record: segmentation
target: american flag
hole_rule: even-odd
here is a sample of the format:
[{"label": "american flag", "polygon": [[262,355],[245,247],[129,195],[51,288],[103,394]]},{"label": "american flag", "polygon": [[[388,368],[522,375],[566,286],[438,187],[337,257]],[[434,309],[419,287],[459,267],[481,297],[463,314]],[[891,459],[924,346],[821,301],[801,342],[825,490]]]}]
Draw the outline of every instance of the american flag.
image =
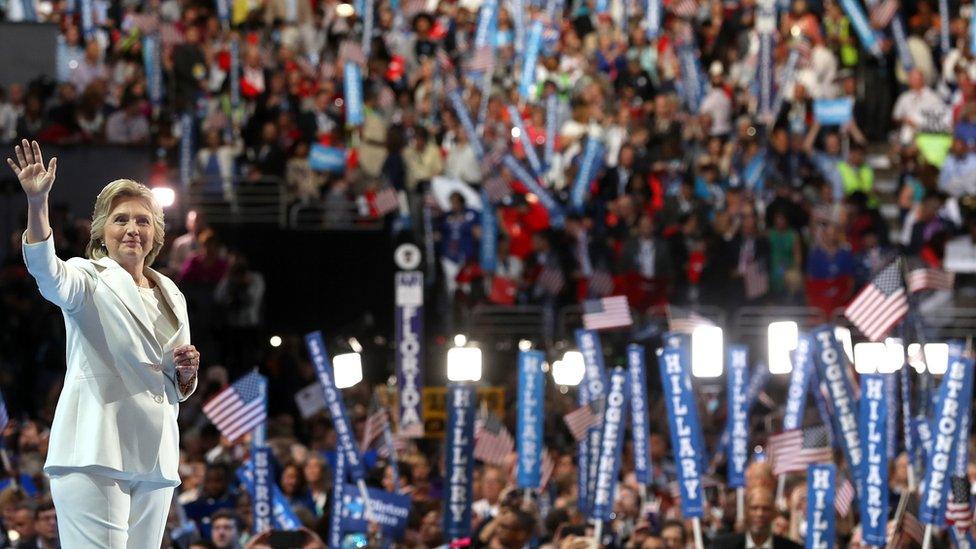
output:
[{"label": "american flag", "polygon": [[466,61],[466,69],[471,72],[487,72],[493,70],[495,62],[495,56],[491,47],[486,45],[476,49],[470,58]]},{"label": "american flag", "polygon": [[909,307],[901,275],[899,261],[896,260],[878,274],[851,302],[843,313],[860,331],[872,341],[881,341],[896,324],[907,314]]},{"label": "american flag", "polygon": [[898,549],[922,545],[924,538],[924,526],[918,519],[918,513],[919,503],[917,493],[907,492],[902,495],[896,514],[895,534],[889,545],[892,549]]},{"label": "american flag", "polygon": [[561,292],[565,285],[564,275],[560,269],[556,267],[545,267],[540,272],[536,282],[543,291],[551,295],[556,295]]},{"label": "american flag", "polygon": [[503,160],[507,152],[507,146],[497,145],[488,149],[484,156],[480,161],[479,167],[483,176],[487,178],[491,176],[497,176],[498,172],[498,166]]},{"label": "american flag", "polygon": [[366,419],[364,430],[363,438],[361,442],[361,451],[364,452],[373,446],[375,442],[381,438],[389,424],[389,417],[386,408],[380,405],[375,398],[371,405],[371,410]]},{"label": "american flag", "polygon": [[614,283],[612,275],[604,270],[596,270],[591,275],[588,282],[588,288],[590,296],[603,297],[611,295],[614,290]]},{"label": "american flag", "polygon": [[768,273],[765,268],[765,264],[761,262],[751,262],[746,265],[743,275],[744,279],[746,298],[750,300],[760,298],[768,293],[769,287],[769,280]]},{"label": "american flag", "polygon": [[475,436],[474,457],[486,463],[497,465],[504,465],[506,457],[515,450],[514,439],[505,426],[493,414],[485,413],[480,415],[475,424]]},{"label": "american flag", "polygon": [[811,428],[790,430],[769,437],[768,448],[772,463],[775,476],[792,472],[806,470],[809,465],[817,463],[829,462],[834,458],[825,426],[816,426]]},{"label": "american flag", "polygon": [[696,15],[698,11],[698,5],[696,0],[673,0],[670,6],[670,9],[677,17],[690,18]]},{"label": "american flag", "polygon": [[540,487],[544,489],[548,484],[548,483],[551,478],[555,468],[555,461],[552,456],[550,451],[546,449],[543,454],[542,460],[540,480]]},{"label": "american flag", "polygon": [[583,302],[583,312],[582,319],[585,329],[596,330],[624,327],[632,325],[633,321],[628,301],[626,296],[613,296],[597,299],[588,299]]},{"label": "american flag", "polygon": [[265,399],[262,389],[265,385],[265,379],[254,371],[239,379],[216,395],[204,405],[203,412],[216,426],[224,437],[233,442],[265,422],[267,418],[267,413]]},{"label": "american flag", "polygon": [[952,525],[958,530],[966,531],[972,526],[973,512],[970,502],[970,484],[967,477],[961,476],[952,476],[950,480],[951,490],[951,496],[946,505],[946,520],[947,524]]},{"label": "american flag", "polygon": [[906,278],[908,289],[910,293],[926,290],[952,290],[954,286],[954,273],[936,269],[921,268],[910,271]]},{"label": "american flag", "polygon": [[487,195],[490,202],[495,203],[500,202],[511,195],[511,189],[509,185],[504,179],[499,176],[494,176],[486,179],[483,183],[483,187]]},{"label": "american flag", "polygon": [[853,485],[849,479],[845,477],[844,480],[837,489],[834,503],[835,509],[839,516],[846,517],[850,511],[855,495],[855,491]]},{"label": "american flag", "polygon": [[885,0],[871,8],[870,13],[870,22],[872,26],[878,29],[883,29],[887,27],[894,16],[897,12],[899,7],[898,0]]},{"label": "american flag", "polygon": [[382,217],[391,212],[399,208],[399,201],[397,192],[391,187],[386,187],[376,193],[374,199],[374,206],[378,217]]},{"label": "american flag", "polygon": [[563,419],[573,436],[577,442],[584,440],[589,429],[602,425],[603,405],[603,401],[598,399],[586,404],[582,405],[575,410],[565,415]]},{"label": "american flag", "polygon": [[409,442],[406,436],[402,433],[392,434],[389,423],[384,428],[383,437],[385,440],[389,434],[389,443],[385,442],[377,446],[377,455],[382,458],[396,458],[396,455],[403,453],[408,449]]},{"label": "american flag", "polygon": [[427,0],[406,0],[401,3],[403,14],[408,19],[413,17],[420,13],[428,11],[427,6]]},{"label": "american flag", "polygon": [[715,323],[693,311],[679,307],[668,305],[667,310],[669,329],[671,331],[692,334],[696,328],[703,326],[709,327],[715,325]]}]

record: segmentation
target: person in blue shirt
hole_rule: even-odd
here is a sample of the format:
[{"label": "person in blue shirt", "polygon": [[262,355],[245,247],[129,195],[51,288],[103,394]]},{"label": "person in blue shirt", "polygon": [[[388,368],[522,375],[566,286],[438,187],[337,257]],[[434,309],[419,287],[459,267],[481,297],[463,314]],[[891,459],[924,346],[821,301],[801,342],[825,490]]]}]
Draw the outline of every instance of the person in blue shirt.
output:
[{"label": "person in blue shirt", "polygon": [[479,217],[476,211],[467,207],[464,196],[460,192],[455,192],[450,195],[451,210],[444,215],[439,222],[437,239],[439,246],[438,252],[441,258],[448,260],[460,266],[475,258],[477,254],[477,242],[479,235]]},{"label": "person in blue shirt", "polygon": [[213,464],[206,469],[201,496],[197,499],[183,506],[188,519],[196,523],[201,534],[204,539],[210,539],[211,523],[211,516],[220,509],[234,510],[236,503],[236,498],[230,487],[230,473],[224,466]]}]

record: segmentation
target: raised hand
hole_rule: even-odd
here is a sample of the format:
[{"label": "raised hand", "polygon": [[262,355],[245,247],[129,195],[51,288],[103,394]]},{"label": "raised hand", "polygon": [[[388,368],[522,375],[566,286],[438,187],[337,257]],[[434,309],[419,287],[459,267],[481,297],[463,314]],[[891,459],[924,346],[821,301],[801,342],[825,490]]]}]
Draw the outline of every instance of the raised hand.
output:
[{"label": "raised hand", "polygon": [[52,157],[46,168],[44,164],[39,144],[35,141],[29,143],[25,138],[21,144],[15,147],[17,161],[15,162],[8,157],[6,161],[17,176],[28,199],[32,201],[46,199],[55,179],[57,164],[57,159]]}]

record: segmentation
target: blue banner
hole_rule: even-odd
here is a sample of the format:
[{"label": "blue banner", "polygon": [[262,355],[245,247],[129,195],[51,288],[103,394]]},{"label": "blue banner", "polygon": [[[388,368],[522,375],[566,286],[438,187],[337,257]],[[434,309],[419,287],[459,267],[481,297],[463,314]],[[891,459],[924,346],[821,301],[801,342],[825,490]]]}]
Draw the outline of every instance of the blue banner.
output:
[{"label": "blue banner", "polygon": [[861,474],[863,458],[862,443],[858,427],[859,423],[853,388],[847,373],[847,364],[842,345],[835,339],[833,325],[822,325],[813,332],[815,358],[820,379],[827,385],[834,411],[832,422],[834,431],[839,439],[849,466],[855,478],[854,484],[857,490],[861,489]]},{"label": "blue banner", "polygon": [[860,415],[860,437],[863,442],[864,454],[860,475],[863,484],[861,490],[860,513],[864,544],[880,547],[885,545],[888,514],[888,489],[887,424],[888,406],[885,397],[885,382],[883,374],[862,374],[860,378],[861,384]]},{"label": "blue banner", "polygon": [[745,470],[749,455],[748,443],[749,435],[747,389],[748,361],[748,347],[744,345],[729,345],[727,354],[728,358],[727,387],[726,397],[728,409],[728,419],[730,438],[727,463],[727,474],[729,487],[739,488],[745,486]]},{"label": "blue banner", "polygon": [[344,483],[342,493],[341,529],[343,533],[367,533],[370,521],[378,524],[385,537],[390,540],[398,540],[402,538],[406,529],[412,503],[410,496],[391,493],[381,489],[371,488],[366,489],[369,499],[369,521],[365,517],[365,506],[360,489],[357,485]]},{"label": "blue banner", "polygon": [[602,431],[594,499],[591,518],[604,521],[612,520],[614,508],[615,491],[620,469],[626,423],[629,393],[627,375],[622,369],[615,369],[610,376]]},{"label": "blue banner", "polygon": [[862,47],[876,56],[881,56],[881,50],[876,36],[860,4],[857,0],[840,0],[840,5],[849,18],[851,24],[859,38]]},{"label": "blue banner", "polygon": [[[606,398],[609,381],[606,374],[602,346],[597,332],[591,330],[579,329],[574,333],[578,349],[583,356],[585,371],[581,387],[585,386],[586,403]],[[593,507],[599,463],[599,457],[601,437],[601,428],[595,427],[588,431],[585,447],[587,452],[586,465],[585,515],[589,517]]]},{"label": "blue banner", "polygon": [[154,108],[158,108],[161,104],[163,91],[161,66],[160,57],[160,42],[158,34],[153,33],[148,35],[143,38],[143,56],[147,93],[151,103]]},{"label": "blue banner", "polygon": [[534,92],[534,86],[536,79],[536,68],[539,54],[542,44],[542,35],[543,27],[542,22],[537,20],[532,25],[524,55],[522,59],[521,75],[519,89],[520,96],[525,100],[531,100]]},{"label": "blue banner", "polygon": [[344,488],[346,477],[345,460],[343,451],[337,451],[332,481],[333,483],[330,520],[328,537],[329,539],[329,547],[341,547],[342,541],[342,517],[344,505],[343,500]]},{"label": "blue banner", "polygon": [[344,149],[336,147],[327,146],[317,142],[312,144],[309,153],[309,165],[312,170],[331,173],[340,174],[344,172],[346,164],[346,153]]},{"label": "blue banner", "polygon": [[90,40],[94,35],[93,12],[92,0],[80,0],[80,17],[82,34],[86,40]]},{"label": "blue banner", "polygon": [[682,82],[687,106],[692,113],[697,113],[701,102],[704,98],[706,81],[704,77],[696,51],[691,45],[685,45],[678,48],[678,55],[681,66]]},{"label": "blue banner", "polygon": [[836,125],[840,126],[845,124],[851,120],[853,112],[853,107],[854,101],[852,97],[845,97],[836,99],[815,99],[813,105],[814,117],[817,122],[824,126]]},{"label": "blue banner", "polygon": [[522,488],[539,488],[541,483],[541,461],[544,448],[544,422],[545,378],[542,366],[545,360],[545,355],[541,350],[519,351],[518,358],[517,438],[518,450],[517,485]]},{"label": "blue banner", "polygon": [[[274,480],[270,480],[272,509],[271,510],[274,523],[276,529],[289,530],[298,530],[302,525],[300,521],[295,514]],[[256,497],[254,481],[254,465],[249,459],[245,464],[238,468],[236,473],[239,480],[244,486],[253,499]]]},{"label": "blue banner", "polygon": [[557,95],[553,93],[546,98],[546,117],[545,121],[546,127],[546,140],[544,148],[544,161],[547,168],[551,166],[555,155],[555,151],[557,135],[557,127],[559,115],[559,108]]},{"label": "blue banner", "polygon": [[515,52],[525,52],[526,25],[525,22],[526,11],[524,7],[524,0],[511,0],[512,14],[514,21],[515,31],[514,40]]},{"label": "blue banner", "polygon": [[513,126],[518,130],[520,140],[527,159],[531,168],[537,177],[541,178],[544,172],[542,164],[538,156],[534,143],[526,130],[520,113],[514,105],[508,105],[507,110]]},{"label": "blue banner", "polygon": [[194,148],[194,121],[191,113],[184,113],[180,119],[180,127],[181,131],[179,165],[181,183],[184,190],[188,190],[193,178]]},{"label": "blue banner", "polygon": [[952,46],[950,32],[950,8],[948,0],[939,0],[940,32],[940,43],[941,55],[944,56],[948,55]]},{"label": "blue banner", "polygon": [[774,71],[773,62],[774,37],[771,32],[761,32],[759,35],[759,44],[757,78],[759,88],[758,93],[758,111],[761,116],[767,117],[775,115],[772,110],[773,106]]},{"label": "blue banner", "polygon": [[333,368],[325,347],[321,332],[316,331],[305,335],[305,341],[309,356],[315,368],[318,380],[323,389],[326,405],[331,417],[339,446],[338,450],[345,453],[346,466],[349,475],[354,483],[364,479],[363,465],[355,442],[353,438],[354,434],[348,419],[344,402],[341,394],[334,384]]},{"label": "blue banner", "polygon": [[228,4],[228,0],[215,0],[217,15],[219,20],[221,24],[225,29],[230,27],[230,12]]},{"label": "blue banner", "polygon": [[422,436],[424,431],[421,407],[421,390],[423,383],[423,309],[424,289],[423,274],[418,271],[405,271],[395,273],[395,340],[397,375],[399,398],[399,429],[402,436]]},{"label": "blue banner", "polygon": [[270,448],[266,447],[252,448],[254,465],[254,492],[252,505],[253,513],[253,534],[258,534],[273,528],[272,523],[272,507],[271,486],[274,482],[271,469],[271,459]]},{"label": "blue banner", "polygon": [[589,193],[590,185],[602,165],[604,150],[602,143],[593,137],[588,137],[580,158],[572,189],[571,202],[574,209],[579,213],[583,210],[585,201]]},{"label": "blue banner", "polygon": [[364,57],[369,60],[371,51],[374,20],[374,0],[364,0],[364,9],[362,13],[362,23],[363,27],[361,39],[361,46]]},{"label": "blue banner", "polygon": [[[749,378],[748,386],[746,390],[746,412],[750,410],[757,399],[759,394],[765,386],[771,376],[768,370],[764,364],[761,363],[756,365],[752,374]],[[722,432],[716,453],[720,454],[728,449],[730,442],[731,434],[731,424],[727,421]]]},{"label": "blue banner", "polygon": [[926,461],[927,465],[920,505],[919,520],[924,523],[942,526],[945,515],[946,494],[955,456],[961,423],[960,416],[966,413],[972,393],[973,360],[963,357],[962,345],[953,342],[950,346],[948,369],[939,388],[939,398],[933,424],[931,452]]},{"label": "blue banner", "polygon": [[473,454],[474,423],[476,401],[474,387],[470,384],[453,382],[448,385],[448,420],[446,436],[445,483],[446,496],[444,500],[444,538],[448,543],[469,538],[471,534],[472,477],[474,461]]},{"label": "blue banner", "polygon": [[701,468],[703,449],[699,444],[702,439],[700,423],[698,419],[695,395],[690,378],[690,335],[670,332],[663,337],[665,342],[660,369],[668,415],[668,422],[681,500],[682,517],[687,518],[703,517],[704,503]]},{"label": "blue banner", "polygon": [[930,422],[927,417],[921,416],[916,416],[912,421],[914,428],[914,441],[917,447],[917,451],[921,452],[922,462],[928,462],[931,454],[932,446],[932,434]]},{"label": "blue banner", "polygon": [[[585,516],[589,516],[589,493],[588,489],[589,483],[589,433],[588,436],[577,443],[577,508],[581,515]],[[577,395],[577,404],[580,406],[588,405],[590,400],[586,384],[582,383],[578,386]]]},{"label": "blue banner", "polygon": [[788,388],[786,407],[783,420],[783,431],[796,430],[801,427],[806,401],[807,387],[809,383],[810,373],[813,366],[811,362],[811,355],[812,343],[810,337],[802,333],[798,339],[798,347],[793,353],[793,367]]},{"label": "blue banner", "polygon": [[898,405],[897,380],[896,375],[892,374],[884,376],[885,386],[885,398],[887,402],[888,411],[886,421],[887,442],[886,449],[886,457],[892,461],[897,458],[897,423]]},{"label": "blue banner", "polygon": [[239,114],[237,111],[241,104],[240,67],[240,42],[236,39],[232,39],[230,43],[229,88],[230,103],[232,111],[232,119],[237,123]]},{"label": "blue banner", "polygon": [[652,464],[649,446],[649,433],[648,398],[646,384],[646,370],[645,351],[643,346],[636,344],[629,344],[627,348],[629,381],[630,387],[631,418],[634,468],[635,475],[637,482],[643,485],[650,485],[652,481]]},{"label": "blue banner", "polygon": [[809,466],[807,474],[807,532],[805,538],[805,549],[834,549],[836,541],[835,529],[836,515],[834,504],[836,479],[836,466],[832,464],[818,464]]},{"label": "blue banner", "polygon": [[659,35],[661,30],[662,12],[662,4],[661,0],[647,0],[644,19],[646,36],[648,40],[655,40]]},{"label": "blue banner", "polygon": [[908,44],[903,22],[899,13],[896,13],[891,20],[890,27],[895,43],[896,49],[898,53],[899,59],[905,71],[911,71],[914,67],[914,62]]},{"label": "blue banner", "polygon": [[[968,478],[967,468],[969,461],[969,440],[971,419],[972,399],[970,398],[961,399],[961,404],[962,408],[959,414],[959,424],[957,445],[954,457],[953,472],[953,476],[959,476]],[[970,384],[974,382],[971,379]],[[972,387],[970,387],[970,392],[972,391]]]},{"label": "blue banner", "polygon": [[565,221],[565,215],[561,206],[518,161],[516,158],[509,153],[503,157],[503,163],[521,183],[527,187],[529,191],[536,195],[549,214],[550,220],[550,224],[555,228],[561,228]]},{"label": "blue banner", "polygon": [[484,158],[485,152],[484,147],[474,125],[471,116],[456,88],[448,92],[447,97],[459,120],[473,150],[479,161]]},{"label": "blue banner", "polygon": [[490,200],[486,191],[482,188],[481,193],[482,208],[480,214],[481,227],[480,250],[480,266],[485,273],[494,273],[496,269],[497,254],[498,229],[495,209]]},{"label": "blue banner", "polygon": [[911,387],[909,375],[909,370],[906,364],[900,371],[900,382],[902,417],[903,436],[906,453],[908,457],[909,467],[915,467],[916,461],[916,451],[915,436],[912,422],[911,405]]},{"label": "blue banner", "polygon": [[493,36],[497,18],[497,0],[489,0],[482,3],[480,8],[474,40],[474,50],[487,46],[494,47],[491,39]]},{"label": "blue banner", "polygon": [[361,69],[358,64],[351,61],[346,61],[344,67],[343,88],[344,92],[346,115],[346,126],[349,127],[362,125],[364,121],[363,88]]}]

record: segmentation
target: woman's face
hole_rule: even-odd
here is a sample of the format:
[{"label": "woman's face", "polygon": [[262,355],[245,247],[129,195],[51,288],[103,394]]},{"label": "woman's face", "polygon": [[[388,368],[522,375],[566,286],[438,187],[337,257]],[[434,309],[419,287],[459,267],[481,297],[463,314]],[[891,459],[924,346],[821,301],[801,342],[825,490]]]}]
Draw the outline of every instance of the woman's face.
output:
[{"label": "woman's face", "polygon": [[314,459],[307,461],[304,467],[304,474],[307,481],[311,484],[317,483],[321,480],[323,471],[323,465],[321,461]]},{"label": "woman's face", "polygon": [[143,199],[132,197],[123,197],[116,202],[108,217],[104,231],[104,244],[109,257],[122,265],[143,263],[145,259],[153,248],[155,232],[153,214]]},{"label": "woman's face", "polygon": [[282,491],[286,494],[293,494],[297,489],[299,481],[299,472],[297,468],[298,467],[290,466],[283,471],[281,481],[281,485]]}]

